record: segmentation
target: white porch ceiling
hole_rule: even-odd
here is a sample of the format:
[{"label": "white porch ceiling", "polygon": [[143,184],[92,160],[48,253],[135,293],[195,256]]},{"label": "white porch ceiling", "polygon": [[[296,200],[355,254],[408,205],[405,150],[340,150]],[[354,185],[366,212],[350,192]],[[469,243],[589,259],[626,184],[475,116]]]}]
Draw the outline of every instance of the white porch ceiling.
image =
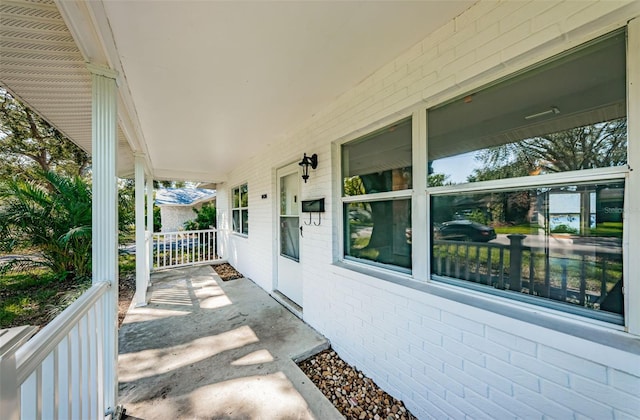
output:
[{"label": "white porch ceiling", "polygon": [[[0,84],[22,100],[87,152],[91,152],[91,100],[92,94],[90,74],[86,67],[86,61],[77,46],[53,0],[0,0]],[[117,131],[118,139],[118,173],[126,177],[132,173],[133,163],[132,151],[120,126]]]},{"label": "white porch ceiling", "polygon": [[[309,119],[339,96],[473,4],[475,0],[441,1],[110,1],[58,0],[58,7],[71,33],[59,28],[61,40],[30,40],[31,48],[40,48],[37,55],[21,57],[32,66],[13,67],[4,59],[25,53],[17,50],[15,40],[2,23],[0,80],[84,148],[90,149],[90,126],[87,119],[90,112],[90,89],[88,73],[82,69],[84,61],[100,61],[120,72],[120,133],[125,151],[147,152],[155,178],[223,182],[227,173],[248,156],[254,155]],[[58,8],[49,0],[2,0],[2,14],[15,5],[48,9],[53,16]],[[70,50],[51,52],[55,57],[74,53],[74,68],[59,68],[60,60],[41,56],[53,45]],[[24,16],[25,21],[53,18]],[[81,48],[76,52],[71,39]]]}]

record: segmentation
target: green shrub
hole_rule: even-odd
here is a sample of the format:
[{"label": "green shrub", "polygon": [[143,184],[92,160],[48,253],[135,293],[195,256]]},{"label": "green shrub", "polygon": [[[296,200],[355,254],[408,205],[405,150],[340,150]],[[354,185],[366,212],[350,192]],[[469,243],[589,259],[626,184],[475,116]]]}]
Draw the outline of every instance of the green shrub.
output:
[{"label": "green shrub", "polygon": [[0,249],[6,252],[13,252],[17,250],[32,249],[37,251],[35,255],[12,260],[0,267],[0,272],[5,272],[9,270],[24,269],[36,266],[47,267],[61,280],[68,277],[88,278],[91,274],[91,186],[80,177],[68,177],[50,171],[42,173],[41,181],[10,180],[0,186],[0,198],[3,204],[0,208]]},{"label": "green shrub", "polygon": [[185,230],[201,230],[210,229],[211,227],[216,228],[216,207],[211,203],[204,203],[200,209],[193,208],[193,210],[196,214],[196,219],[188,221],[183,224]]}]

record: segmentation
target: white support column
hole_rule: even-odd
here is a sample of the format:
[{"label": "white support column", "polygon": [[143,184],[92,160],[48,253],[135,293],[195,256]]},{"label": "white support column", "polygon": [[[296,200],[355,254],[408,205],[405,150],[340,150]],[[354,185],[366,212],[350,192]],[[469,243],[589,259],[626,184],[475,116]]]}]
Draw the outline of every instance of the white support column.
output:
[{"label": "white support column", "polygon": [[149,173],[147,180],[146,195],[147,193],[147,215],[148,259],[147,271],[148,275],[148,282],[150,285],[150,272],[153,267],[153,244],[154,222],[153,208],[154,200],[153,181],[153,177]]},{"label": "white support column", "polygon": [[626,327],[631,334],[640,335],[640,263],[637,257],[640,246],[640,194],[637,193],[640,189],[640,17],[630,21],[628,25],[627,72],[628,95],[627,100],[628,135],[628,162],[630,170],[626,186],[624,224],[623,251],[625,255],[623,280],[624,284],[625,316]]},{"label": "white support column", "polygon": [[118,344],[117,323],[118,279],[118,214],[117,169],[117,90],[116,81],[117,73],[109,69],[89,64],[88,68],[92,75],[92,168],[93,180],[92,219],[92,280],[94,284],[103,281],[110,282],[111,286],[106,295],[103,310],[103,323],[99,328],[103,334],[104,350],[104,362],[102,366],[104,382],[104,406],[107,412],[116,411],[118,382],[117,367]]},{"label": "white support column", "polygon": [[146,231],[145,226],[145,184],[144,157],[140,155],[135,155],[135,225],[136,247],[136,281],[135,304],[137,307],[146,306],[146,296],[148,269],[147,264],[148,260],[145,236]]}]

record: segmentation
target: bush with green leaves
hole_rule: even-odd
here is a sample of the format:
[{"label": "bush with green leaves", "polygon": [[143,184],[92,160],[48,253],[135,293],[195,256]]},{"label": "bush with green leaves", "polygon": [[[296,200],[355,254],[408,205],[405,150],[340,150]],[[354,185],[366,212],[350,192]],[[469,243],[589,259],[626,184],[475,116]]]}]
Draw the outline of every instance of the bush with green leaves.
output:
[{"label": "bush with green leaves", "polygon": [[69,177],[50,171],[41,173],[39,177],[28,181],[17,179],[5,181],[0,186],[0,251],[9,252],[35,251],[33,255],[14,259],[0,266],[0,272],[11,270],[22,270],[40,266],[49,268],[59,279],[72,278],[83,279],[91,276],[91,185],[80,177]]},{"label": "bush with green leaves", "polygon": [[559,224],[551,229],[551,233],[561,233],[578,234],[578,229],[570,227],[570,226],[563,224]]},{"label": "bush with green leaves", "polygon": [[195,208],[192,210],[196,213],[196,217],[194,220],[190,220],[184,223],[185,230],[203,230],[217,227],[216,226],[216,208],[214,204],[210,203],[204,203],[200,209]]}]

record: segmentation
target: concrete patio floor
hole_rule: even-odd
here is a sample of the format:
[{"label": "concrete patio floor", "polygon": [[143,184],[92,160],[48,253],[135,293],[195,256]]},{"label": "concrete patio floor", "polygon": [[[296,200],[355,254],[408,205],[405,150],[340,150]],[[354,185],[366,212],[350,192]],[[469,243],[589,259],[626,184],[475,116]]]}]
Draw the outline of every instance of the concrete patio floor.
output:
[{"label": "concrete patio floor", "polygon": [[327,340],[284,308],[248,278],[223,282],[210,266],[201,266],[154,273],[148,294],[149,305],[130,309],[119,332],[119,397],[129,418],[150,419],[200,418],[217,419],[341,419],[341,415],[296,365],[293,359],[299,360],[328,347]]}]

